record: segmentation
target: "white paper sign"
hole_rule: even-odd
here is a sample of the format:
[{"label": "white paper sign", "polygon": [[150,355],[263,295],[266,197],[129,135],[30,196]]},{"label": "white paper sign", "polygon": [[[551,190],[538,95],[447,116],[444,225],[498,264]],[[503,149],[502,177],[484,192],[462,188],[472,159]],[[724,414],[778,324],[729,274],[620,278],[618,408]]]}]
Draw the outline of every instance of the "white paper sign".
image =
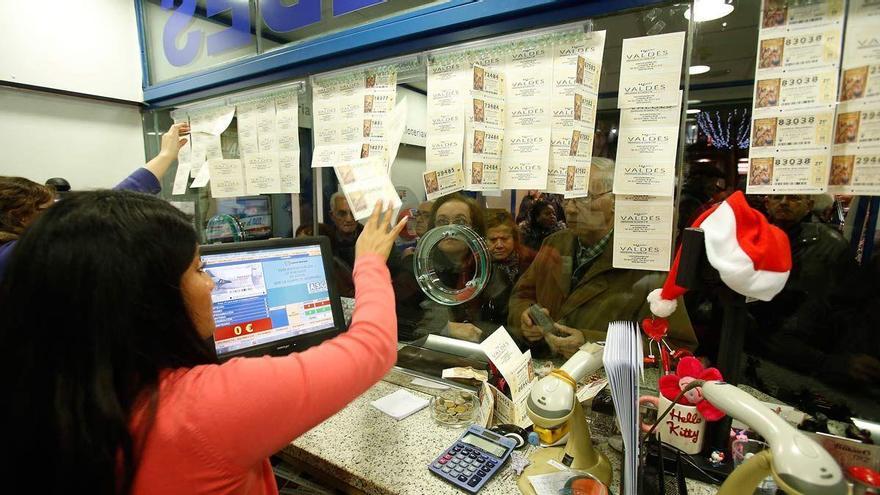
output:
[{"label": "white paper sign", "polygon": [[294,151],[283,151],[278,153],[278,160],[281,188],[280,192],[285,193],[297,194],[300,193],[300,151],[298,149]]},{"label": "white paper sign", "polygon": [[278,158],[278,154],[274,152],[264,153],[261,152],[244,157],[244,166],[246,182],[246,190],[247,194],[271,194],[281,192],[281,184]]},{"label": "white paper sign", "polygon": [[481,157],[472,159],[465,164],[465,176],[466,184],[465,189],[471,191],[491,191],[500,190],[501,186],[500,179],[500,172],[501,166],[499,158],[493,158],[486,155]]},{"label": "white paper sign", "polygon": [[618,100],[618,108],[625,108],[655,106],[675,106],[679,99],[679,85],[684,46],[685,32],[677,32],[666,34],[624,39],[621,60],[620,86]]},{"label": "white paper sign", "polygon": [[674,191],[675,175],[675,160],[677,149],[677,128],[648,127],[636,128],[620,128],[618,140],[617,161],[615,169],[614,194],[647,194],[661,196],[672,196]]},{"label": "white paper sign", "polygon": [[836,97],[838,77],[838,72],[835,68],[816,71],[808,71],[775,77],[760,78],[756,80],[754,98],[754,109],[756,115],[761,111],[776,109],[780,110],[799,109],[821,106],[830,106],[834,104]]},{"label": "white paper sign", "polygon": [[[316,146],[313,152],[311,168],[332,167],[338,164],[360,158],[364,149],[364,143],[354,143],[350,144],[340,144]],[[369,150],[369,144],[365,148]]]},{"label": "white paper sign", "polygon": [[387,166],[389,172],[397,156],[399,149],[406,127],[408,111],[407,99],[404,97],[396,106],[388,119],[388,124],[389,130],[386,135],[388,149]]},{"label": "white paper sign", "polygon": [[622,195],[615,197],[615,214],[613,267],[617,268],[668,271],[670,266],[672,243],[674,206],[672,197]]},{"label": "white paper sign", "polygon": [[504,152],[502,156],[502,176],[501,180],[503,189],[533,189],[544,190],[547,186],[547,182],[550,154],[550,128],[527,129],[520,128],[506,131],[504,135]]},{"label": "white paper sign", "polygon": [[502,96],[504,91],[504,77],[501,72],[487,67],[475,64],[472,68],[472,90],[483,94],[497,96]]},{"label": "white paper sign", "polygon": [[290,152],[299,151],[298,96],[293,93],[277,97],[275,101],[276,115],[276,129],[278,144],[278,150],[282,152]]},{"label": "white paper sign", "polygon": [[764,0],[762,8],[761,25],[761,32],[781,32],[798,30],[823,25],[842,22],[844,0],[822,0],[800,3],[796,3],[785,0]]},{"label": "white paper sign", "polygon": [[756,74],[761,75],[775,71],[779,73],[785,73],[796,70],[814,69],[827,66],[838,66],[840,60],[841,32],[840,26],[834,26],[781,34],[763,34],[759,40]]},{"label": "white paper sign", "polygon": [[244,173],[241,159],[221,159],[219,160],[209,160],[207,164],[210,170],[211,182],[211,196],[214,198],[227,198],[245,195],[245,190]]},{"label": "white paper sign", "polygon": [[843,103],[839,106],[835,122],[834,144],[854,144],[860,147],[867,147],[880,146],[880,103],[871,105],[860,105],[856,103]]},{"label": "white paper sign", "polygon": [[257,122],[256,105],[253,103],[243,103],[236,106],[237,116],[237,128],[239,151],[240,156],[244,156],[249,154],[258,152]]}]

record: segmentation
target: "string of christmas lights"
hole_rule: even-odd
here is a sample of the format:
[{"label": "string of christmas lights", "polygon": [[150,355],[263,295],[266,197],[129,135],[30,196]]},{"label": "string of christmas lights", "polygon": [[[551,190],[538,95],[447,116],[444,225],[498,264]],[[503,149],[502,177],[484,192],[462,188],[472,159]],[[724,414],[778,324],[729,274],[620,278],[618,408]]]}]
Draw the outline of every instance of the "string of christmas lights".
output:
[{"label": "string of christmas lights", "polygon": [[714,147],[720,149],[747,149],[750,144],[750,121],[748,109],[735,109],[728,112],[726,122],[724,122],[719,111],[712,112],[702,111],[697,116],[697,122],[702,132],[707,136]]}]

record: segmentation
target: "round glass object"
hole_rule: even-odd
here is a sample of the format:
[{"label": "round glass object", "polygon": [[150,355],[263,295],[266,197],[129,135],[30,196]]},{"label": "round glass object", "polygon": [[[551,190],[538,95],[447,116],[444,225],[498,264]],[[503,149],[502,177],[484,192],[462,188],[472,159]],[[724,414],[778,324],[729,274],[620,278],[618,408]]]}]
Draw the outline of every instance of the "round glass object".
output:
[{"label": "round glass object", "polygon": [[418,284],[422,290],[431,300],[446,306],[455,306],[471,300],[479,295],[485,287],[490,277],[492,268],[491,258],[484,240],[477,232],[465,225],[451,224],[437,227],[427,232],[419,241],[417,251],[414,257],[414,268]]},{"label": "round glass object", "polygon": [[222,214],[211,217],[207,223],[205,234],[208,244],[217,243],[221,243],[238,242],[246,240],[246,234],[244,229],[240,222],[233,216],[226,214]]}]

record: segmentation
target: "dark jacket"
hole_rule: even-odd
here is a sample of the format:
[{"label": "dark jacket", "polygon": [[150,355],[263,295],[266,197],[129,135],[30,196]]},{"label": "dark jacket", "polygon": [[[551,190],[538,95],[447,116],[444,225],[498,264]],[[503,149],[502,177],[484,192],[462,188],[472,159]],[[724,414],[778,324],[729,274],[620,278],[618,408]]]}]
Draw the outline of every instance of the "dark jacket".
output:
[{"label": "dark jacket", "polygon": [[800,371],[823,373],[824,364],[832,354],[837,343],[835,337],[827,333],[832,324],[831,318],[851,303],[852,298],[847,295],[846,288],[855,278],[855,263],[849,252],[849,244],[839,232],[826,225],[818,223],[802,222],[787,231],[792,248],[792,270],[783,290],[772,301],[750,303],[747,307],[753,320],[753,326],[750,337],[746,343],[751,350],[783,365]]}]

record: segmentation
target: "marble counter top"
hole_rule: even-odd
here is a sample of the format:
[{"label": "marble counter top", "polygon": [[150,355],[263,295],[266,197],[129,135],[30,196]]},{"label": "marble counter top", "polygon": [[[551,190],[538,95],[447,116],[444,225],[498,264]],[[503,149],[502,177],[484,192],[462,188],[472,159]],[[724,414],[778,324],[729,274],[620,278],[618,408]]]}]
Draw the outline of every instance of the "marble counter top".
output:
[{"label": "marble counter top", "polygon": [[[431,474],[426,467],[433,458],[456,440],[464,430],[444,427],[433,421],[427,408],[401,421],[397,421],[370,406],[370,402],[396,391],[401,387],[390,382],[408,383],[408,375],[393,370],[386,379],[378,383],[344,409],[290,444],[284,453],[342,482],[370,494],[441,495],[458,495],[464,493]],[[480,495],[507,494],[518,493],[515,477],[505,478],[506,466],[481,490]],[[613,493],[618,494],[620,455],[604,444],[597,447],[607,454],[614,468],[615,479],[611,488]],[[688,479],[688,489],[690,495],[708,495],[716,493],[718,488]],[[408,386],[411,392],[421,397],[430,398],[428,394]]]}]

